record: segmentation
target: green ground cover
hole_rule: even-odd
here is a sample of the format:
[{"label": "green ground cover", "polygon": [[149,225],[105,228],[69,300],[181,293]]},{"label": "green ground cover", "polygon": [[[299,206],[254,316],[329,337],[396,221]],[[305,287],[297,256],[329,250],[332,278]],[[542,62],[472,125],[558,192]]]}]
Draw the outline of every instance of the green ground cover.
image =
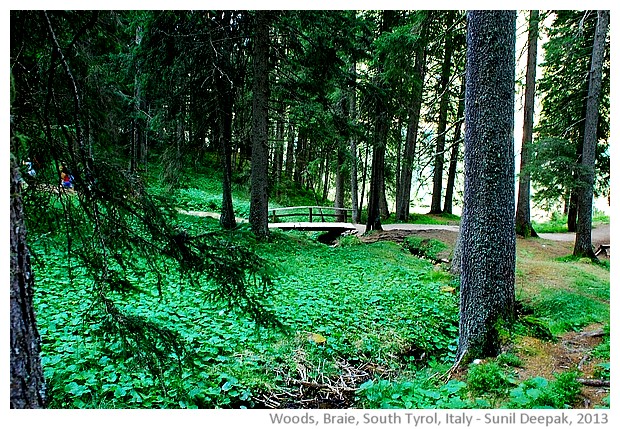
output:
[{"label": "green ground cover", "polygon": [[[343,368],[366,368],[366,376],[360,378],[343,406],[397,408],[569,407],[575,402],[575,373],[554,379],[535,378],[519,382],[514,376],[514,367],[520,363],[517,357],[505,356],[471,368],[461,377],[447,382],[440,377],[453,363],[458,333],[458,282],[441,266],[412,254],[408,247],[389,242],[365,244],[354,237],[344,237],[337,246],[328,246],[303,233],[274,231],[269,243],[255,243],[247,226],[241,226],[228,237],[251,247],[269,263],[272,274],[272,293],[265,302],[284,325],[284,330],[259,328],[240,312],[208,299],[209,284],[192,285],[172,266],[166,268],[164,278],[155,278],[144,260],[144,270],[128,274],[140,280],[140,290],[110,292],[109,297],[129,315],[140,316],[163,332],[177,335],[184,348],[170,351],[154,360],[127,351],[125,341],[137,341],[107,335],[104,319],[93,302],[96,294],[85,270],[64,252],[64,235],[51,233],[31,239],[36,280],[35,306],[42,339],[43,366],[49,385],[50,406],[56,408],[231,408],[264,406],[264,398],[275,392],[299,390],[295,382],[330,383],[343,375]],[[568,290],[520,291],[519,299],[527,300],[533,312],[555,334],[609,319],[609,286],[599,268],[579,261],[553,260],[554,267],[572,273]],[[201,176],[174,193],[180,206],[190,209],[189,201],[217,201],[215,181]],[[219,229],[216,219],[179,215],[178,224],[195,234]],[[246,207],[243,191],[237,190],[235,207]],[[608,360],[609,339],[596,352]],[[518,341],[517,333],[508,333],[509,341]],[[164,284],[160,296],[157,283]]]}]

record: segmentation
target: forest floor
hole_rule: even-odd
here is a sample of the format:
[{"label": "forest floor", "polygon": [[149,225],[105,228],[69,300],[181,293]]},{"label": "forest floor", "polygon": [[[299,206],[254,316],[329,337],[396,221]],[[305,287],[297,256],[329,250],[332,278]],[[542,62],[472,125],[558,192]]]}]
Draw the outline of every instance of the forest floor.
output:
[{"label": "forest floor", "polygon": [[[584,382],[581,398],[583,408],[592,408],[603,405],[603,398],[609,394],[609,387],[587,385],[588,381],[596,380],[600,371],[600,365],[604,360],[591,357],[592,351],[602,343],[602,324],[590,324],[576,331],[563,332],[557,335],[557,341],[551,342],[528,336],[519,337],[518,342],[511,345],[511,352],[517,355],[522,361],[522,366],[516,369],[516,379],[521,381],[536,377],[552,378],[554,374],[577,368]],[[527,285],[522,279],[517,278],[517,289],[521,288],[531,293],[536,293],[535,288],[543,284],[556,288],[566,288],[557,272],[549,272],[544,267],[545,261],[565,257],[571,254],[575,238],[575,233],[541,233],[539,239],[529,239],[517,238],[517,270],[522,272],[523,277],[532,279],[531,285]],[[390,241],[401,242],[407,237],[414,235],[421,238],[439,240],[449,247],[438,256],[449,260],[458,232],[458,226],[450,225],[391,224],[383,226],[384,230],[359,237],[364,242]],[[601,244],[610,244],[610,224],[601,224],[592,229],[592,242],[595,249]],[[609,254],[600,253],[599,259],[609,261]],[[365,229],[365,225],[357,225],[361,235]],[[456,378],[463,377],[465,372],[455,374]]]},{"label": "forest floor", "polygon": [[[519,336],[517,341],[509,346],[511,352],[518,356],[523,365],[515,369],[514,377],[518,382],[540,376],[550,380],[556,374],[575,369],[579,371],[581,379],[584,383],[579,408],[591,408],[604,406],[604,398],[609,395],[609,386],[588,386],[588,380],[596,383],[600,376],[601,366],[606,360],[592,356],[593,352],[603,341],[603,324],[593,323],[575,329],[556,333],[556,341],[547,341],[528,336]],[[557,276],[557,261],[572,254],[575,233],[542,233],[538,239],[529,239],[517,238],[517,291],[518,299],[525,299],[550,289],[571,291],[571,277]],[[364,244],[375,243],[381,241],[389,241],[400,243],[407,237],[414,236],[425,239],[437,239],[448,247],[437,255],[438,260],[449,260],[459,231],[458,222],[447,222],[447,224],[412,224],[398,223],[382,225],[383,230],[365,234],[365,224],[354,224],[357,228],[356,234]],[[610,224],[598,224],[592,230],[592,244],[596,250],[600,244],[610,244]],[[186,212],[186,214],[205,217],[219,218],[219,213],[203,212]],[[456,378],[463,378],[466,373],[466,368],[454,374]],[[587,273],[590,269],[587,263],[581,263],[580,269]],[[601,253],[598,257],[604,261],[609,261],[609,254]],[[240,217],[237,222],[245,222]],[[600,300],[604,303],[609,303],[604,299]]]}]

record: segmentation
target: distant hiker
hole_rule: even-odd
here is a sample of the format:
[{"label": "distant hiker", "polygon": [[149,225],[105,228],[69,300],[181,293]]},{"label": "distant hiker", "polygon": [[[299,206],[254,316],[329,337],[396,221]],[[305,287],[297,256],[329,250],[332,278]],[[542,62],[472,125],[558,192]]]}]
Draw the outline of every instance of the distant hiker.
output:
[{"label": "distant hiker", "polygon": [[73,186],[73,177],[70,173],[68,169],[63,165],[60,165],[59,170],[60,168],[61,185],[66,188],[72,188]]},{"label": "distant hiker", "polygon": [[31,176],[31,177],[35,177],[36,175],[36,171],[34,170],[32,162],[31,162],[29,158],[28,160],[24,161],[23,164],[26,168],[27,174]]}]

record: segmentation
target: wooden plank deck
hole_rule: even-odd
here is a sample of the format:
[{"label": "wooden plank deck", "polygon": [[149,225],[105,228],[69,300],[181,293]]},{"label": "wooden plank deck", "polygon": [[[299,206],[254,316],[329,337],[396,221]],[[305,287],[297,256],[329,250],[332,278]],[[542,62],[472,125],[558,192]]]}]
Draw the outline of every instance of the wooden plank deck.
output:
[{"label": "wooden plank deck", "polygon": [[345,232],[347,231],[356,230],[356,226],[351,223],[343,222],[287,222],[283,223],[269,223],[269,228],[272,229],[292,230],[313,231]]}]

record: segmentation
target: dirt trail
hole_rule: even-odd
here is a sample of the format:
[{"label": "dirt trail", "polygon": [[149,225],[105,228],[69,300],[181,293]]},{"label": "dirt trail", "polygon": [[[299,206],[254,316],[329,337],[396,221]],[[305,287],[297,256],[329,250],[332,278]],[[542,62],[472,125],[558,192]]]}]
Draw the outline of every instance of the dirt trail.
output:
[{"label": "dirt trail", "polygon": [[[610,224],[602,224],[595,226],[592,230],[592,244],[596,247],[601,244],[610,244]],[[541,238],[557,241],[568,241],[575,242],[575,233],[568,233],[543,233],[539,234]]]},{"label": "dirt trail", "polygon": [[[436,230],[458,232],[460,226],[454,225],[420,224],[388,224],[382,226],[384,231],[402,230],[407,231],[423,231]],[[596,225],[592,230],[592,243],[595,247],[601,244],[610,244],[610,224]],[[543,233],[539,234],[540,238],[554,241],[575,242],[575,233],[568,233]],[[361,224],[355,224],[360,235],[364,233],[366,229],[365,225]]]},{"label": "dirt trail", "polygon": [[[459,225],[422,224],[387,224],[382,226],[384,231],[410,231],[430,233],[432,231],[446,231],[450,233],[458,233],[459,229]],[[603,224],[594,227],[592,230],[592,243],[596,248],[601,244],[610,244],[610,224]],[[570,242],[574,242],[575,238],[575,233],[570,233],[543,233],[539,234],[541,238],[554,241]],[[208,217],[219,219],[220,213],[199,211],[187,211],[179,209],[180,213],[193,216]],[[365,234],[366,229],[365,224],[354,224],[359,235]],[[247,219],[240,218],[236,218],[238,223],[242,223],[247,222]]]}]

